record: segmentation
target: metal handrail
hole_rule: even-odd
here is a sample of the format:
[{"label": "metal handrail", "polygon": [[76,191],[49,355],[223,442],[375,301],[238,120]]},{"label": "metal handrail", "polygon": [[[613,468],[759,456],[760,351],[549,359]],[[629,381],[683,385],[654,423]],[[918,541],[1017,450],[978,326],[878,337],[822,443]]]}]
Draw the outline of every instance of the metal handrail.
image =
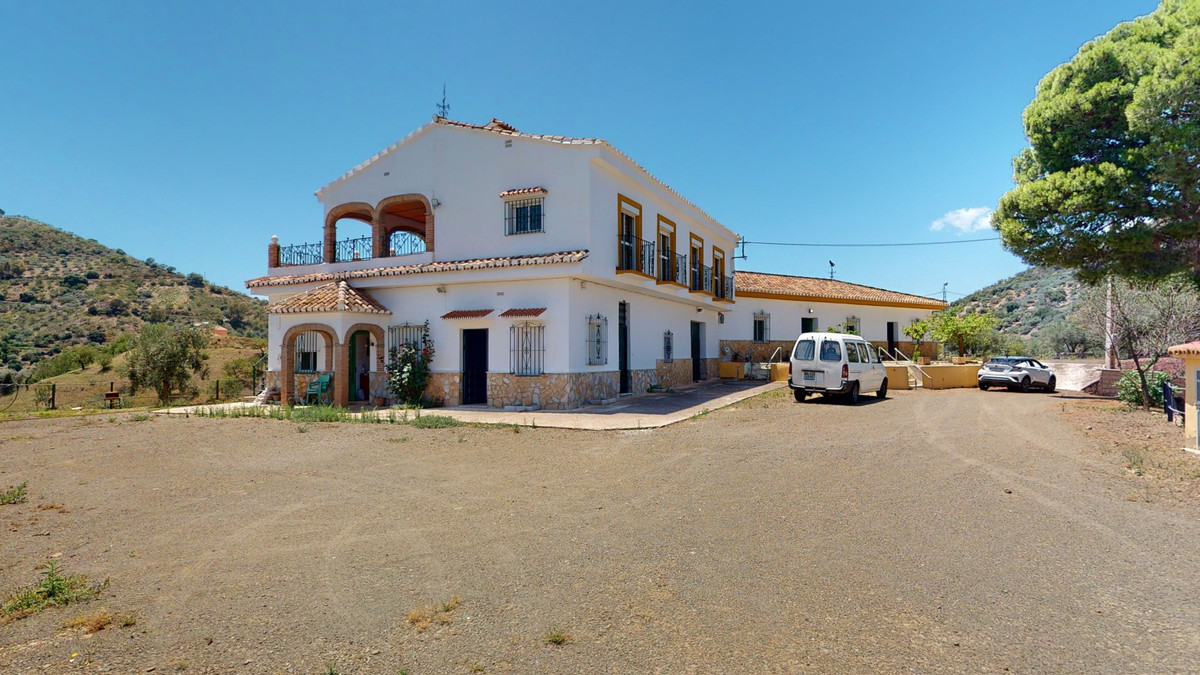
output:
[{"label": "metal handrail", "polygon": [[910,359],[897,349],[895,354],[889,353],[887,350],[880,347],[878,350],[888,356],[894,361],[906,362],[905,366],[910,369],[914,368],[918,371],[925,377],[930,377],[930,375],[920,367],[920,365]]},{"label": "metal handrail", "polygon": [[[768,358],[768,363],[773,363],[775,358],[776,354],[779,354],[782,350],[782,346],[776,348],[769,359]],[[782,364],[782,359],[780,361]]]}]

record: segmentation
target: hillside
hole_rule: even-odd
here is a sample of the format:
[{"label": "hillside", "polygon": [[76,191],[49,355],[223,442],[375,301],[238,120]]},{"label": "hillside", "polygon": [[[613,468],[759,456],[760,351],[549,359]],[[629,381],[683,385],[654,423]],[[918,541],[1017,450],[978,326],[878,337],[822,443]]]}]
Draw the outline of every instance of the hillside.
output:
[{"label": "hillside", "polygon": [[1080,297],[1083,288],[1071,271],[1059,268],[1044,268],[1034,267],[986,287],[951,303],[950,307],[952,311],[968,310],[974,312],[988,312],[999,320],[998,330],[1008,335],[1027,338],[1036,336],[1040,330],[1062,322],[1072,313],[1074,304]]},{"label": "hillside", "polygon": [[139,261],[121,251],[24,217],[4,217],[0,219],[0,370],[20,371],[70,346],[88,344],[101,345],[123,333],[136,332],[144,322],[179,324],[205,322],[226,327],[233,336],[266,337],[265,302],[227,288],[210,284],[199,274],[180,274],[172,267],[155,263],[153,259]]}]

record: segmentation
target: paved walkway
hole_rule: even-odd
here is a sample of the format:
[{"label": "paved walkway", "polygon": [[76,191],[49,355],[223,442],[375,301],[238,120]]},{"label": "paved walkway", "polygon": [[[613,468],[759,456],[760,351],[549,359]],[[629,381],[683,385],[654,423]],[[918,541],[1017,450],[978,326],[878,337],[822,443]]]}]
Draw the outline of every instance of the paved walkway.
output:
[{"label": "paved walkway", "polygon": [[[764,382],[760,380],[713,380],[672,393],[658,393],[627,397],[606,405],[592,405],[565,411],[533,411],[509,412],[483,406],[465,406],[425,409],[422,414],[448,416],[465,422],[496,424],[514,424],[522,426],[598,430],[613,430],[659,428],[711,411],[760,394],[787,386],[786,382]],[[193,414],[201,409],[253,407],[257,404],[239,403],[180,407],[153,411],[158,414]]]}]

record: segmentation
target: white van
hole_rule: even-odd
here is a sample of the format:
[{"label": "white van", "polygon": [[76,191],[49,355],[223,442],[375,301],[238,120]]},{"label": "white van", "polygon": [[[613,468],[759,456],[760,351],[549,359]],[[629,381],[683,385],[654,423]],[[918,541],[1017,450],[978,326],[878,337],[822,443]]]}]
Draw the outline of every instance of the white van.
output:
[{"label": "white van", "polygon": [[820,393],[824,395],[843,395],[849,403],[858,404],[860,392],[875,392],[878,398],[885,398],[887,391],[886,371],[877,349],[860,336],[840,333],[803,333],[796,340],[790,360],[789,383],[797,402],[802,402],[809,393]]}]

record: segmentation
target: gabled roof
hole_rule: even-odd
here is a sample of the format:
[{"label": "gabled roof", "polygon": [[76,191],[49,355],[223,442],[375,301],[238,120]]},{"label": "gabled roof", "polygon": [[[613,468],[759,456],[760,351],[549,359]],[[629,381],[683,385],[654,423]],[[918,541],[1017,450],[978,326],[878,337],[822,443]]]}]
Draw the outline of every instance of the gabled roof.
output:
[{"label": "gabled roof", "polygon": [[246,284],[247,288],[260,288],[304,284],[317,282],[415,275],[451,271],[489,269],[524,266],[546,265],[579,262],[588,256],[588,250],[577,250],[544,254],[426,263],[410,265],[296,275],[264,276],[249,280]]},{"label": "gabled roof", "polygon": [[927,309],[944,309],[948,303],[930,298],[829,279],[752,272],[734,271],[734,281],[737,297],[759,297],[830,302],[844,302],[852,304],[873,304],[889,306],[908,306]]},{"label": "gabled roof", "polygon": [[[601,146],[607,148],[653,183],[720,227],[728,229],[705,211],[655,176],[623,152],[603,139],[525,133],[502,121],[494,118],[486,125],[478,125],[451,120],[440,116],[434,116],[433,120],[423,125],[395,143],[382,150],[316,191],[315,193],[318,198],[338,184],[352,178],[397,149],[410,142],[437,126],[492,133],[503,136],[541,141],[574,146]],[[737,238],[736,234],[729,230]]]},{"label": "gabled roof", "polygon": [[271,314],[326,312],[345,312],[375,314],[391,314],[391,312],[380,305],[364,291],[350,287],[344,280],[334,283],[328,283],[269,306],[267,310]]}]

